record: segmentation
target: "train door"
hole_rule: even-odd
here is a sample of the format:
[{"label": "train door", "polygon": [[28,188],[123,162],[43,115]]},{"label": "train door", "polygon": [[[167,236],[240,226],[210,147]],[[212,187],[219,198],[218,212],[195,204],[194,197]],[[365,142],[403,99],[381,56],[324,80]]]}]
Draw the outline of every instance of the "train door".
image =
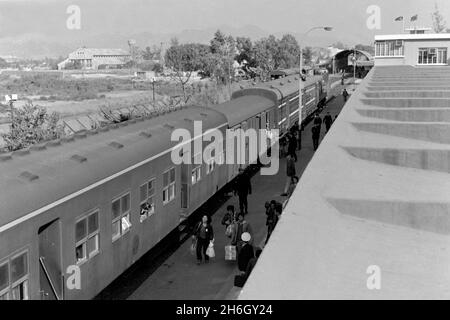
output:
[{"label": "train door", "polygon": [[190,176],[189,171],[189,164],[182,163],[181,166],[181,210],[185,210],[189,208],[189,180]]},{"label": "train door", "polygon": [[39,248],[39,263],[40,285],[40,294],[42,300],[63,300],[63,279],[61,255],[61,233],[60,228],[61,228],[59,219],[57,219],[43,226],[38,230]]}]

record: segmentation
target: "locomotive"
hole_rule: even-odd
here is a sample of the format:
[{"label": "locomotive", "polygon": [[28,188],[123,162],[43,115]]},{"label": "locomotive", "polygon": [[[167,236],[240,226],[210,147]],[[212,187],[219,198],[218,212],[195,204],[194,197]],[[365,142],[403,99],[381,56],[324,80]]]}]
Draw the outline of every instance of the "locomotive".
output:
[{"label": "locomotive", "polygon": [[[326,80],[321,76],[308,77],[304,83],[303,110],[299,110],[299,75],[294,74],[270,82],[249,84],[234,93],[230,101],[211,107],[188,106],[111,125],[40,144],[18,151],[0,154],[0,287],[0,300],[45,299],[92,299],[141,257],[173,232],[178,232],[180,225],[209,199],[233,181],[241,168],[251,164],[224,164],[212,160],[208,163],[173,165],[171,154],[178,142],[171,141],[171,133],[178,128],[184,128],[193,134],[195,121],[201,121],[204,131],[218,130],[225,135],[225,131],[239,128],[252,129],[279,129],[281,137],[296,123],[303,124],[326,100]],[[192,144],[199,138],[205,146],[202,137],[192,137]],[[225,150],[216,156],[225,158]],[[199,154],[188,154],[195,160]]]}]

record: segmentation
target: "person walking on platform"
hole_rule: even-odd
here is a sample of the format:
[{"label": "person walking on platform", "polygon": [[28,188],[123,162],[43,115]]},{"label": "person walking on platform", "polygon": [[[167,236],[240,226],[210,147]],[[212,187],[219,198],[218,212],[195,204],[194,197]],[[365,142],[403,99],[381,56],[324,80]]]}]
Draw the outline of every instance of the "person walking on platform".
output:
[{"label": "person walking on platform", "polygon": [[202,219],[197,225],[193,237],[195,237],[197,242],[196,245],[197,265],[201,264],[202,260],[202,255],[203,255],[206,263],[210,262],[209,261],[209,257],[206,252],[210,243],[214,238],[213,228],[211,224],[211,218],[205,214]]},{"label": "person walking on platform", "polygon": [[348,102],[347,101],[349,94],[347,90],[345,89],[344,89],[342,94],[344,99],[344,102]]},{"label": "person walking on platform", "polygon": [[285,187],[284,192],[281,196],[287,196],[288,194],[288,190],[292,180],[292,178],[296,176],[296,171],[294,158],[289,154],[288,155],[286,159],[287,159],[287,165],[286,172],[287,176],[286,183]]},{"label": "person walking on platform", "polygon": [[246,172],[241,168],[239,170],[239,175],[236,180],[235,195],[237,192],[237,194],[239,198],[239,202],[240,212],[244,214],[248,214],[248,203],[247,199],[248,195],[251,195],[252,191],[250,178]]},{"label": "person walking on platform", "polygon": [[275,211],[275,204],[269,203],[271,202],[266,202],[265,206],[266,210],[266,221],[267,231],[267,235],[265,243],[267,244],[268,241],[276,225],[277,221],[277,217]]},{"label": "person walking on platform", "polygon": [[333,122],[332,116],[331,116],[330,112],[327,112],[327,114],[324,118],[324,122],[326,127],[326,133],[327,131],[327,134],[330,129]]},{"label": "person walking on platform", "polygon": [[251,233],[245,232],[241,235],[242,247],[239,251],[237,261],[238,259],[238,269],[243,273],[245,273],[250,260],[255,257],[254,250],[253,246],[250,243],[250,242],[252,238],[250,234]]},{"label": "person walking on platform", "polygon": [[314,151],[316,151],[318,149],[320,136],[320,126],[318,125],[314,125],[311,130],[312,131],[312,135]]},{"label": "person walking on platform", "polygon": [[295,189],[298,183],[299,179],[299,177],[295,176],[293,178],[292,176],[290,187],[289,185],[288,193],[287,191],[288,195],[286,196],[290,197],[291,197],[291,196]]},{"label": "person walking on platform", "polygon": [[291,129],[291,133],[294,138],[295,139],[297,140],[297,144],[298,150],[301,150],[301,129],[298,123],[295,123]]},{"label": "person walking on platform", "polygon": [[235,214],[235,210],[233,205],[228,205],[227,207],[227,211],[224,216],[221,223],[226,227],[224,228],[226,228],[235,222],[236,218]]},{"label": "person walking on platform", "polygon": [[288,135],[288,154],[290,154],[294,159],[296,163],[298,161],[296,152],[297,148],[297,140],[294,135],[293,136],[290,132]]},{"label": "person walking on platform", "polygon": [[243,212],[238,214],[238,219],[234,226],[233,234],[231,244],[237,247],[237,249],[238,253],[243,244],[241,240],[241,237],[243,233],[248,233],[253,236],[253,231],[251,225],[245,220]]},{"label": "person walking on platform", "polygon": [[323,123],[322,119],[317,112],[315,115],[313,124],[318,126],[319,128],[319,134],[320,132],[322,123]]}]

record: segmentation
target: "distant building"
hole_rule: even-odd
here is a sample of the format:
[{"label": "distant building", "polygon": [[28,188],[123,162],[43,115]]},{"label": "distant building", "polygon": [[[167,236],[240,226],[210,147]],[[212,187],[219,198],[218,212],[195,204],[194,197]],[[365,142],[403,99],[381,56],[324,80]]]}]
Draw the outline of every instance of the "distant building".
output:
[{"label": "distant building", "polygon": [[5,55],[7,56],[0,56],[0,58],[4,60],[8,63],[16,63],[20,61],[20,58],[15,56],[9,55]]},{"label": "distant building", "polygon": [[408,30],[410,34],[384,35],[375,36],[375,66],[392,65],[432,66],[430,65],[441,66],[449,65],[449,57],[448,53],[450,49],[450,33],[437,34],[427,33],[428,28],[413,28]]},{"label": "distant building", "polygon": [[78,65],[81,69],[92,70],[118,68],[122,67],[131,60],[131,55],[126,51],[122,49],[107,49],[85,48],[79,48],[79,49],[69,54],[67,59],[58,64],[58,70],[64,69],[70,64],[74,64]]}]

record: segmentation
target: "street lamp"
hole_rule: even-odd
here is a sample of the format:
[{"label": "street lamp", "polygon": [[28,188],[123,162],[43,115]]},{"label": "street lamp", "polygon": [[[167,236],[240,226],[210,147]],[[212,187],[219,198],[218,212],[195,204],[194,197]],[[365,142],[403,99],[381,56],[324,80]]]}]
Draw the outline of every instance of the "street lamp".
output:
[{"label": "street lamp", "polygon": [[300,45],[300,66],[299,97],[299,124],[301,125],[302,120],[303,100],[303,93],[302,95],[303,87],[302,73],[303,65],[303,64],[302,43],[304,39],[310,32],[314,30],[319,29],[326,31],[332,31],[334,27],[326,26],[320,26],[318,27],[314,27],[310,29],[305,33],[301,36],[300,42],[299,47]]}]

